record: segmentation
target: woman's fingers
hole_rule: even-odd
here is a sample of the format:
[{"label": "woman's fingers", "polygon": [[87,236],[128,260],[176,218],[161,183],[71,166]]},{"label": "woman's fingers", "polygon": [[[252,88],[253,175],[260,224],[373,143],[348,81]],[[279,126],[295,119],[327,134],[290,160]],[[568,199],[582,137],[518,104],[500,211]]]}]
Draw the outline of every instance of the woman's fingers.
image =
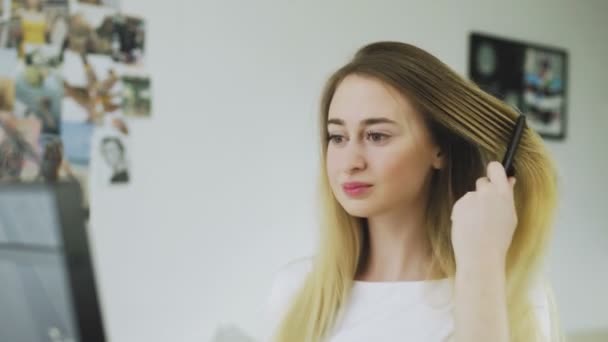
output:
[{"label": "woman's fingers", "polygon": [[476,184],[476,191],[480,191],[481,190],[485,187],[489,185],[490,185],[490,179],[486,177],[482,177],[482,178],[477,179]]},{"label": "woman's fingers", "polygon": [[493,161],[488,164],[487,169],[487,176],[492,184],[494,184],[499,191],[503,193],[508,193],[512,191],[512,187],[509,183],[505,170],[501,163]]}]

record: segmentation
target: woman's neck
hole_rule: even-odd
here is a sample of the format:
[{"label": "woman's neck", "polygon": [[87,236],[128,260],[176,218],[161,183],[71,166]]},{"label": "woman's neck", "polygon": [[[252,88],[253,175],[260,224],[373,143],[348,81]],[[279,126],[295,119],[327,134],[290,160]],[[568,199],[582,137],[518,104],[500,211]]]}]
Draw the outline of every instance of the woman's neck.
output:
[{"label": "woman's neck", "polygon": [[411,210],[401,210],[368,218],[368,235],[367,256],[362,268],[357,276],[357,280],[372,281],[400,281],[434,279],[441,276],[438,272],[430,269],[432,258],[431,247],[426,232],[424,212],[423,208],[411,208]]}]

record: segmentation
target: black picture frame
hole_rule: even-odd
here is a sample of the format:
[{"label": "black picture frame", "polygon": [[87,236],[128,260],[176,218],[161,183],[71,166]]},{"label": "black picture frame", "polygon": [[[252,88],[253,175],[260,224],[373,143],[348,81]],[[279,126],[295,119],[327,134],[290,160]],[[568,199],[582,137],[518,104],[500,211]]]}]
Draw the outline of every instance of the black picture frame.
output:
[{"label": "black picture frame", "polygon": [[504,38],[489,34],[477,32],[471,32],[469,39],[468,77],[482,89],[516,108],[526,116],[528,126],[535,130],[543,138],[553,140],[565,140],[567,131],[568,69],[568,53],[565,49]]}]

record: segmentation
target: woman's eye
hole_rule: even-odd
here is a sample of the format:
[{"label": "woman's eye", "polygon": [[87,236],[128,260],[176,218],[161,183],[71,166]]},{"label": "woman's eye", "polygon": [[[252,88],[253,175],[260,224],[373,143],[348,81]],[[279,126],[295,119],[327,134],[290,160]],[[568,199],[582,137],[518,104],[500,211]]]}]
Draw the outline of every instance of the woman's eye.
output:
[{"label": "woman's eye", "polygon": [[328,136],[328,141],[331,142],[339,144],[340,143],[343,141],[343,137],[339,135],[333,135],[333,134]]},{"label": "woman's eye", "polygon": [[368,139],[374,142],[382,142],[388,138],[389,136],[385,134],[381,133],[373,132],[368,132],[367,135]]}]

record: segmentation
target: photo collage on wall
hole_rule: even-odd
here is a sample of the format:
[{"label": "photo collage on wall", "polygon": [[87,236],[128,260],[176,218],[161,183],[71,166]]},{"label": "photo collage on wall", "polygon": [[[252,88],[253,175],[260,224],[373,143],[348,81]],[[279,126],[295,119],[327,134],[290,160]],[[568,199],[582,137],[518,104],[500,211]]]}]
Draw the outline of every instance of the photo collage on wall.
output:
[{"label": "photo collage on wall", "polygon": [[54,181],[66,178],[76,178],[87,192],[92,160],[100,159],[95,165],[103,178],[102,183],[111,186],[128,183],[131,178],[129,166],[129,121],[139,118],[149,118],[151,114],[151,81],[145,64],[145,23],[142,18],[121,12],[118,0],[1,0],[0,39],[0,181]]},{"label": "photo collage on wall", "polygon": [[565,139],[567,124],[566,108],[567,102],[567,67],[568,57],[567,52],[561,49],[515,41],[478,33],[474,33],[470,35],[469,56],[469,77],[482,89],[521,111],[526,117],[527,124],[544,138],[559,140]]}]

